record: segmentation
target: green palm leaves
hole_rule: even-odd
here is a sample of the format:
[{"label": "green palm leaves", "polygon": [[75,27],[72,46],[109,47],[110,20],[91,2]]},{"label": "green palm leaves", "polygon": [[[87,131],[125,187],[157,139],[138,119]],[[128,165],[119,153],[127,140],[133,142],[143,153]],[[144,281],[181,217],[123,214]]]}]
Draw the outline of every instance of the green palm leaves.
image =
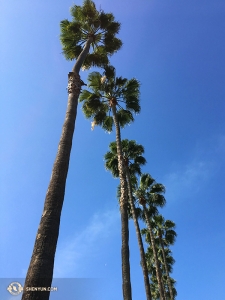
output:
[{"label": "green palm leaves", "polygon": [[134,115],[140,112],[139,98],[140,90],[140,83],[134,78],[130,80],[120,77],[116,77],[115,68],[111,66],[105,66],[103,74],[96,72],[92,72],[88,77],[88,86],[91,91],[83,90],[78,101],[83,102],[83,111],[86,117],[94,119],[92,125],[99,125],[108,132],[112,131],[113,124],[112,107],[116,107],[117,118],[119,124],[122,128],[126,125],[134,121]]},{"label": "green palm leaves", "polygon": [[[141,165],[145,165],[146,161],[144,157],[142,155],[144,151],[144,146],[137,144],[134,140],[130,140],[126,139],[121,141],[122,145],[123,158],[125,163],[129,168],[130,174],[141,174]],[[119,177],[118,163],[117,150],[116,142],[112,142],[109,146],[110,150],[105,154],[105,158],[106,164],[105,162],[106,169],[111,171],[113,176],[115,177]]]},{"label": "green palm leaves", "polygon": [[175,229],[175,224],[173,221],[169,220],[165,220],[165,218],[161,215],[156,215],[153,220],[155,233],[156,237],[162,241],[164,246],[166,246],[173,245],[176,239],[177,234],[176,233],[174,229]]},{"label": "green palm leaves", "polygon": [[109,63],[108,57],[120,49],[122,45],[122,41],[114,36],[120,31],[120,24],[114,20],[113,14],[109,13],[105,13],[102,10],[98,11],[93,1],[85,0],[82,6],[75,5],[71,9],[72,21],[64,20],[60,22],[61,33],[60,38],[63,48],[63,53],[66,59],[70,60],[77,59],[81,53],[85,44],[89,39],[93,51],[87,55],[83,63],[83,68],[88,69],[92,66],[96,66],[101,67]]},{"label": "green palm leaves", "polygon": [[142,205],[147,203],[149,206],[153,206],[158,207],[156,206],[162,207],[165,205],[166,201],[163,195],[164,192],[165,194],[165,188],[162,184],[158,183],[152,178],[150,174],[146,173],[142,175],[140,179],[140,184],[138,188],[135,192],[136,197],[139,199],[139,203]]}]

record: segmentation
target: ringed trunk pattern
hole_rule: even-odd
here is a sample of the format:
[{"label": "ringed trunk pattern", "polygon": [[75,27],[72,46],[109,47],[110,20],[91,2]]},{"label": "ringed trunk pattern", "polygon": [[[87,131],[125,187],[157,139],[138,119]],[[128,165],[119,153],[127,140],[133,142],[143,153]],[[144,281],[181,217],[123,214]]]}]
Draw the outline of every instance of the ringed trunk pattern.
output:
[{"label": "ringed trunk pattern", "polygon": [[122,269],[123,291],[123,296],[124,300],[132,300],[131,284],[130,277],[130,273],[129,250],[129,229],[127,207],[128,201],[126,192],[127,188],[126,176],[123,158],[122,151],[121,139],[119,123],[118,122],[116,108],[116,104],[112,102],[111,108],[112,106],[113,118],[116,130],[116,140],[117,148],[118,162],[118,166],[120,182],[121,190],[120,205],[122,233]]},{"label": "ringed trunk pattern", "polygon": [[91,39],[89,39],[77,60],[72,72],[68,73],[68,102],[65,120],[63,125],[62,132],[55,161],[53,167],[52,173],[45,200],[44,207],[37,233],[30,263],[26,277],[23,291],[22,300],[48,300],[51,292],[26,291],[26,287],[51,287],[53,275],[54,260],[59,232],[60,218],[64,199],[66,182],[69,165],[70,154],[72,146],[72,142],[77,112],[78,99],[80,94],[81,84],[79,73],[80,68],[90,48]]},{"label": "ringed trunk pattern", "polygon": [[133,200],[131,183],[129,169],[130,168],[126,167],[126,171],[128,186],[129,199],[131,207],[132,215],[134,222],[137,236],[140,253],[141,259],[141,263],[143,274],[145,287],[146,295],[146,299],[148,300],[152,300],[152,296],[151,295],[149,278],[148,274],[148,270],[146,261],[144,248],[141,234],[137,216],[136,214],[135,207]]},{"label": "ringed trunk pattern", "polygon": [[147,214],[146,204],[144,203],[142,203],[144,209],[144,213],[147,224],[149,231],[151,243],[153,251],[154,258],[156,267],[156,275],[159,287],[160,299],[161,300],[166,300],[164,296],[164,290],[162,282],[161,274],[160,270],[159,263],[157,255],[155,242],[152,230],[152,227]]}]

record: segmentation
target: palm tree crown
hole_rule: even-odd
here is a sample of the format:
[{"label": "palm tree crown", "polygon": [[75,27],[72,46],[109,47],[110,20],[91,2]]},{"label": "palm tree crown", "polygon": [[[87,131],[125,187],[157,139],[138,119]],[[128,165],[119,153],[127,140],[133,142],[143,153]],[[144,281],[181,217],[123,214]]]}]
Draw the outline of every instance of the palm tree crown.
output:
[{"label": "palm tree crown", "polygon": [[174,229],[175,229],[175,225],[176,226],[174,222],[170,220],[165,220],[163,216],[161,215],[156,215],[158,216],[154,216],[153,221],[154,225],[153,225],[156,237],[157,238],[162,240],[164,246],[169,246],[174,244],[177,235]]},{"label": "palm tree crown", "polygon": [[[123,160],[130,173],[130,182],[132,191],[137,185],[137,181],[136,174],[141,175],[141,166],[146,165],[146,159],[142,156],[144,152],[144,147],[138,143],[134,140],[125,139],[121,141],[122,149]],[[116,142],[111,142],[109,145],[110,151],[107,152],[104,157],[106,169],[110,171],[115,178],[119,178],[118,160],[117,147]],[[117,188],[117,197],[119,201],[121,196],[120,190],[121,188],[120,184]],[[128,214],[129,218],[132,218],[132,214],[131,211],[130,202],[128,202]],[[140,216],[142,211],[139,207],[135,207],[136,213],[138,217]],[[135,200],[134,195],[132,197],[134,202]]]},{"label": "palm tree crown", "polygon": [[165,193],[165,188],[163,184],[157,183],[156,183],[155,179],[152,178],[150,174],[144,173],[146,174],[142,174],[140,180],[140,184],[138,188],[135,192],[136,197],[139,199],[139,202],[142,206],[142,203],[146,203],[150,206],[157,207],[157,206],[162,207],[165,205],[166,201],[164,195],[163,197],[163,193]]},{"label": "palm tree crown", "polygon": [[83,63],[83,68],[88,69],[92,66],[102,67],[104,65],[109,63],[108,57],[120,49],[122,45],[122,41],[114,36],[120,31],[120,23],[116,22],[112,13],[106,13],[102,10],[98,11],[93,1],[89,0],[85,0],[82,6],[74,5],[71,9],[72,20],[71,22],[66,19],[60,22],[61,32],[60,38],[63,48],[63,53],[66,59],[70,60],[77,59],[81,53],[86,42],[89,41],[93,49],[92,53],[88,53]]},{"label": "palm tree crown", "polygon": [[93,118],[93,125],[99,125],[108,132],[112,131],[113,121],[113,117],[110,112],[116,107],[116,112],[119,125],[122,129],[126,125],[130,123],[134,120],[133,114],[136,114],[140,112],[139,98],[140,91],[140,85],[138,81],[134,78],[130,80],[120,77],[116,77],[115,70],[114,66],[106,66],[105,65],[103,75],[98,72],[92,72],[88,77],[88,87],[93,91],[83,90],[78,101],[83,102],[83,112],[87,118]]},{"label": "palm tree crown", "polygon": [[[142,155],[144,151],[144,147],[142,145],[138,144],[133,140],[130,140],[126,139],[121,141],[122,145],[123,158],[125,163],[125,165],[129,167],[129,171],[131,176],[136,174],[141,175],[141,165],[145,165],[146,164],[146,160]],[[119,177],[118,163],[117,148],[116,142],[111,142],[109,146],[110,150],[106,153],[104,157],[105,159],[105,165],[106,169],[111,171],[113,176],[115,177]]]}]

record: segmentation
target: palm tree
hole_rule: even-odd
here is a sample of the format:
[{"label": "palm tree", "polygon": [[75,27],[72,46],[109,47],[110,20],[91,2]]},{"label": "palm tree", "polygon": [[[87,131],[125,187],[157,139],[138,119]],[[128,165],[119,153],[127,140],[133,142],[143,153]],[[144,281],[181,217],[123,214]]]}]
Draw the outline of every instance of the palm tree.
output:
[{"label": "palm tree", "polygon": [[93,119],[92,125],[99,125],[110,133],[114,123],[116,131],[116,142],[118,158],[118,166],[121,190],[120,204],[122,240],[122,267],[123,289],[123,295],[124,299],[128,300],[132,299],[130,276],[129,251],[129,235],[127,205],[128,207],[126,173],[123,157],[120,128],[134,121],[133,113],[140,113],[139,96],[139,82],[134,78],[130,80],[120,77],[116,77],[115,68],[111,66],[106,66],[103,75],[96,71],[88,75],[89,88],[93,91],[83,90],[79,100],[83,102],[83,111],[86,117]]},{"label": "palm tree", "polygon": [[159,287],[160,298],[161,300],[165,300],[164,293],[159,263],[157,255],[157,249],[155,243],[154,235],[152,226],[151,222],[149,218],[148,210],[146,205],[147,203],[149,207],[151,210],[151,206],[159,206],[161,207],[165,205],[165,199],[163,195],[161,194],[165,192],[165,188],[162,184],[156,183],[154,179],[148,174],[142,174],[140,181],[140,185],[139,187],[135,192],[136,197],[140,200],[139,201],[140,205],[142,205],[146,223],[149,231],[152,248],[154,256],[156,271],[156,275]]},{"label": "palm tree", "polygon": [[[162,271],[162,279],[165,289],[165,291],[166,299],[173,300],[175,299],[175,297],[177,294],[175,287],[175,285],[176,281],[169,275],[169,276],[166,274],[171,274],[173,270],[173,266],[175,262],[175,261],[172,255],[172,251],[168,248],[164,248],[164,254],[161,247],[160,249],[160,245],[158,245],[158,257],[160,262],[160,266]],[[174,298],[171,298],[171,290],[172,292],[172,297]],[[167,271],[166,269],[167,266]]]},{"label": "palm tree", "polygon": [[[136,180],[135,176],[136,174],[141,175],[141,170],[140,166],[145,164],[146,162],[145,158],[142,155],[144,151],[144,147],[138,144],[133,140],[130,141],[126,139],[121,141],[122,147],[123,158],[126,169],[126,177],[128,185],[129,204],[130,204],[132,219],[133,217],[136,232],[138,241],[139,248],[141,259],[141,264],[143,272],[145,287],[146,294],[147,300],[152,300],[149,280],[144,248],[136,209],[134,202],[134,199],[132,189],[132,185],[136,184]],[[105,163],[106,169],[111,170],[113,177],[119,177],[118,162],[117,150],[116,143],[112,142],[109,146],[110,150],[105,155]]]},{"label": "palm tree", "polygon": [[[81,66],[87,69],[92,66],[96,66],[100,67],[108,63],[108,57],[118,50],[123,43],[115,37],[120,28],[120,24],[114,21],[114,16],[110,13],[105,13],[101,10],[97,12],[94,2],[89,0],[85,0],[82,6],[75,6],[71,8],[72,21],[65,20],[61,22],[61,40],[63,47],[63,53],[67,59],[71,60],[76,59],[76,62],[72,70],[69,74],[68,87],[68,106],[56,157],[54,164],[50,181],[46,196],[43,212],[39,226],[31,259],[26,278],[22,300],[40,299],[45,300],[49,299],[49,292],[42,293],[26,291],[26,287],[47,287],[51,286],[53,273],[54,259],[58,237],[61,211],[64,199],[66,181],[68,169],[77,109],[78,100],[81,88],[83,83],[80,79],[79,73]],[[94,50],[89,54],[91,45]]]},{"label": "palm tree", "polygon": [[154,225],[154,229],[155,237],[159,239],[159,243],[162,250],[163,262],[167,279],[167,283],[169,288],[170,298],[172,300],[174,299],[172,285],[169,274],[168,266],[166,262],[166,257],[164,245],[165,246],[173,245],[175,241],[176,235],[177,237],[175,230],[174,232],[175,227],[175,223],[173,221],[169,220],[165,220],[162,215],[158,215],[153,218]]},{"label": "palm tree", "polygon": [[[152,280],[150,284],[153,300],[158,300],[160,299],[159,290],[158,286],[157,279],[155,276],[151,276],[151,280]],[[172,286],[174,298],[175,297],[177,296],[177,292],[175,286],[176,281],[172,278],[170,276],[170,281],[172,282]],[[166,290],[165,295],[166,299],[169,299],[170,297],[168,290]],[[163,278],[164,280],[164,275]]]},{"label": "palm tree", "polygon": [[[168,279],[167,272],[171,273],[173,269],[173,265],[175,262],[174,258],[172,257],[172,253],[170,249],[165,247],[164,251],[164,255],[162,249],[161,247],[160,249],[160,243],[156,236],[155,240],[159,265],[161,272],[162,276],[162,280],[164,291],[164,297],[167,299],[173,300],[174,298],[177,294],[174,285],[175,281],[169,276],[169,279],[171,287],[169,287],[168,283]],[[144,233],[146,242],[150,245],[147,249],[146,254],[146,258],[147,262],[148,270],[151,275],[151,280],[158,289],[158,283],[154,283],[154,279],[156,275],[155,262],[153,251],[150,240],[150,235],[148,231],[148,229],[142,229],[142,233],[143,235]],[[155,293],[157,289],[153,288],[153,298],[157,298]],[[170,293],[170,288],[172,289],[173,297],[172,299]],[[165,265],[167,266],[167,270],[166,271]]]}]

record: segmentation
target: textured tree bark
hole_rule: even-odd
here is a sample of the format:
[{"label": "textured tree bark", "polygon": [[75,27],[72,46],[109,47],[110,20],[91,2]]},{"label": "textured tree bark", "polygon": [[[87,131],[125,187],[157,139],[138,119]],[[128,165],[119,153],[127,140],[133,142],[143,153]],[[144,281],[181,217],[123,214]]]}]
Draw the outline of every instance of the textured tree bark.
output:
[{"label": "textured tree bark", "polygon": [[159,238],[162,249],[163,257],[164,264],[167,278],[167,282],[169,289],[170,296],[170,300],[174,300],[172,287],[170,278],[168,268],[166,261],[166,258],[164,248],[163,242],[161,237],[159,234]]},{"label": "textured tree bark", "polygon": [[49,291],[44,292],[36,291],[29,291],[28,287],[51,287],[53,274],[54,261],[59,231],[60,219],[64,198],[66,182],[69,164],[70,155],[77,111],[78,100],[81,88],[81,83],[79,73],[80,68],[90,47],[91,39],[88,40],[75,65],[72,72],[69,73],[68,78],[68,102],[65,120],[63,125],[62,132],[55,161],[53,167],[52,173],[45,200],[43,213],[40,222],[30,263],[26,277],[22,298],[22,300],[48,300],[50,295]]},{"label": "textured tree bark", "polygon": [[135,207],[133,200],[131,183],[129,169],[130,168],[126,167],[126,173],[128,185],[128,189],[129,199],[131,207],[132,215],[134,222],[137,236],[140,253],[141,259],[141,263],[143,274],[145,287],[146,295],[146,299],[148,300],[152,300],[152,296],[151,295],[149,278],[148,273],[147,265],[146,261],[144,248],[141,234],[137,216],[136,214]]},{"label": "textured tree bark", "polygon": [[156,268],[156,275],[159,287],[160,299],[161,300],[166,300],[164,296],[164,292],[161,275],[158,258],[156,250],[156,247],[154,238],[152,230],[152,227],[147,214],[146,204],[143,203],[142,206],[143,204],[144,213],[148,228],[150,236],[151,245],[152,245],[153,252]]},{"label": "textured tree bark", "polygon": [[123,300],[132,300],[132,296],[130,276],[129,248],[129,229],[127,208],[128,202],[126,190],[127,190],[127,186],[125,169],[122,152],[120,129],[117,117],[116,106],[113,104],[112,106],[113,118],[116,130],[116,142],[117,146],[118,164],[119,175],[120,181],[121,191],[120,204],[121,222],[122,230],[121,228],[122,236],[122,270],[123,292]]}]

